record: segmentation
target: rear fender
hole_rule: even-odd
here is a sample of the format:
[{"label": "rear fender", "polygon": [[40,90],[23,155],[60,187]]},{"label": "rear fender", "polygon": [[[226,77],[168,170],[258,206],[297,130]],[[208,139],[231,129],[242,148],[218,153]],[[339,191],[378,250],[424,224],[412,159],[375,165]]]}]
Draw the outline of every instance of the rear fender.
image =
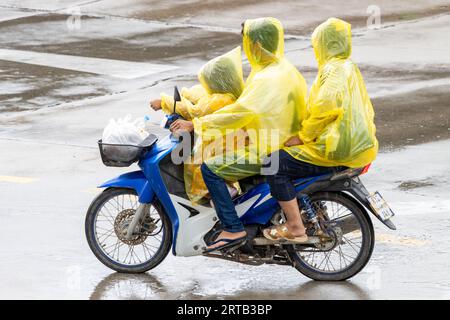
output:
[{"label": "rear fender", "polygon": [[343,194],[350,195],[358,204],[363,209],[365,209],[370,212],[389,229],[396,230],[395,224],[390,220],[383,221],[377,213],[372,208],[367,198],[369,193],[358,177],[350,177],[337,179],[330,179],[330,175],[323,175],[308,179],[301,179],[297,182],[296,189],[299,192],[306,194],[310,194],[323,191],[330,192],[339,192]]},{"label": "rear fender", "polygon": [[99,188],[110,188],[110,187],[131,189],[135,190],[139,198],[139,203],[151,203],[155,197],[154,192],[148,180],[144,175],[142,171],[135,171],[120,175],[106,182],[99,186]]},{"label": "rear fender", "polygon": [[329,186],[325,187],[323,191],[335,191],[333,192],[343,191],[347,192],[355,199],[368,211],[372,213],[376,218],[391,230],[396,230],[396,226],[390,219],[383,221],[379,215],[374,211],[369,202],[367,198],[370,194],[357,176],[353,178],[344,179],[333,182],[331,182]]},{"label": "rear fender", "polygon": [[355,198],[370,212],[381,222],[390,229],[392,230],[396,230],[396,227],[394,223],[389,219],[384,221],[381,218],[374,210],[371,206],[367,198],[367,196],[371,195],[369,193],[362,183],[360,182],[359,178],[356,179],[351,179],[351,186],[352,187],[345,191],[347,191]]}]

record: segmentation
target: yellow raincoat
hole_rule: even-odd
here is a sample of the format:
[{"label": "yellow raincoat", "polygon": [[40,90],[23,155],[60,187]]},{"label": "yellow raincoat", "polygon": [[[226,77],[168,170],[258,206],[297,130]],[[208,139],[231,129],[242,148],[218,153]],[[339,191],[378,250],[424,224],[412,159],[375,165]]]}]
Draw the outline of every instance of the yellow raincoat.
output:
[{"label": "yellow raincoat", "polygon": [[[193,105],[197,104],[200,99],[208,95],[207,91],[202,85],[198,84],[188,88],[183,87],[180,92],[181,96],[181,101],[178,101],[176,105],[176,113],[177,113],[187,120],[192,120],[192,117],[190,111]],[[161,93],[161,107],[163,112],[168,115],[174,113],[174,103],[173,96]]]},{"label": "yellow raincoat", "polygon": [[351,50],[351,25],[341,20],[334,18],[330,18],[315,29],[312,38],[312,43],[319,68],[318,75],[311,89],[308,101],[308,118],[303,122],[299,136],[304,144],[296,146],[285,148],[288,153],[299,160],[321,166],[336,166],[361,167],[370,163],[375,159],[378,149],[378,143],[375,136],[374,113],[363,79],[357,66],[350,60]]},{"label": "yellow raincoat", "polygon": [[[180,93],[182,101],[176,103],[176,113],[180,114],[184,119],[189,120],[206,115],[218,110],[224,106],[233,103],[242,92],[244,86],[243,77],[241,55],[241,48],[238,47],[225,54],[215,58],[204,65],[198,73],[198,78],[201,84],[189,88],[182,88]],[[163,93],[161,96],[161,106],[164,113],[168,114],[172,114],[174,104],[173,97]]]},{"label": "yellow raincoat", "polygon": [[288,138],[298,133],[301,121],[306,117],[306,100],[307,89],[305,80],[295,67],[284,57],[284,35],[282,25],[276,18],[261,18],[245,21],[243,35],[243,47],[251,66],[252,70],[246,82],[244,91],[236,102],[206,116],[193,119],[195,133],[204,139],[215,139],[220,135],[225,136],[232,130],[244,129],[248,135],[248,142],[245,146],[221,156],[217,156],[209,159],[205,162],[211,170],[226,180],[234,181],[260,173],[261,159],[266,155],[281,148]]},{"label": "yellow raincoat", "polygon": [[[196,85],[190,89],[186,89],[181,91],[182,99],[181,104],[177,103],[177,113],[183,113],[182,115],[185,119],[189,120],[209,114],[235,102],[242,92],[244,87],[241,53],[241,48],[237,47],[229,52],[210,61],[203,66],[198,73],[198,78],[201,84],[200,87],[203,88],[203,93]],[[210,146],[214,142],[196,139],[191,160],[185,162],[184,169],[184,175],[186,192],[192,202],[199,202],[208,192],[201,173],[200,166],[204,159],[214,156],[218,147],[220,154],[225,146],[221,143],[216,146]],[[170,108],[168,112],[173,113],[173,100],[165,99]]]}]

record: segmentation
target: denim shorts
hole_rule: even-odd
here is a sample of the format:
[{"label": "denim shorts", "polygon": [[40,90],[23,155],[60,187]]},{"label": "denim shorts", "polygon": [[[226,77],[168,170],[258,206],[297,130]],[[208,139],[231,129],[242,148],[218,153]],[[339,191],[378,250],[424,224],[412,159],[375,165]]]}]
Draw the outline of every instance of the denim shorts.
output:
[{"label": "denim shorts", "polygon": [[[337,172],[346,168],[344,167],[328,167],[318,166],[298,160],[291,156],[290,154],[283,150],[280,150],[273,153],[267,158],[265,160],[263,166],[265,168],[270,167],[277,168],[277,171],[268,172],[267,179],[268,184],[269,184],[272,196],[279,201],[289,201],[295,199],[297,195],[293,181],[297,179],[310,177],[324,174]],[[273,161],[279,160],[278,166],[273,166]]]}]

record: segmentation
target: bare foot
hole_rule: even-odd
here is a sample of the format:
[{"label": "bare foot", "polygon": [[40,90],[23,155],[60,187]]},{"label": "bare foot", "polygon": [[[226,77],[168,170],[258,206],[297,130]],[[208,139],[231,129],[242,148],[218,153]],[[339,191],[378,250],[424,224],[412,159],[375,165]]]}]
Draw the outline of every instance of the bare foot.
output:
[{"label": "bare foot", "polygon": [[273,241],[286,240],[292,241],[296,243],[305,243],[308,239],[305,228],[301,226],[293,226],[295,227],[289,226],[286,222],[286,224],[277,225],[263,230],[264,237],[268,239]]},{"label": "bare foot", "polygon": [[[225,231],[222,231],[216,239],[215,241],[217,241],[221,239],[238,239],[243,237],[247,235],[245,231],[237,232],[233,232],[233,233]],[[213,245],[207,247],[206,249],[209,250],[214,248],[219,247],[226,244],[226,242],[222,241],[219,242]]]},{"label": "bare foot", "polygon": [[292,225],[288,223],[285,224],[291,234],[296,237],[300,237],[306,235],[306,228],[305,228],[302,226],[296,225]]}]

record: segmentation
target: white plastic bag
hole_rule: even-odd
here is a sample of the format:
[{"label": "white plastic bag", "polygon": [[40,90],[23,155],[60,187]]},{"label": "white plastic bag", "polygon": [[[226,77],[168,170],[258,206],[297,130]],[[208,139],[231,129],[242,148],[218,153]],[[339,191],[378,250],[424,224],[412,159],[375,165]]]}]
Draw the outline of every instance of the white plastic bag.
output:
[{"label": "white plastic bag", "polygon": [[144,128],[145,124],[143,119],[137,119],[133,121],[130,114],[125,117],[117,120],[111,119],[108,124],[105,128],[103,132],[102,142],[110,144],[133,145],[138,145],[148,136],[148,132]]},{"label": "white plastic bag", "polygon": [[[120,162],[127,162],[136,157],[140,149],[132,146],[138,146],[149,134],[145,129],[145,124],[143,119],[137,119],[133,121],[131,115],[127,115],[126,117],[117,120],[111,119],[103,131],[102,142],[106,144],[102,146],[103,154],[108,158]],[[121,146],[123,145],[132,145],[130,146]],[[107,145],[109,144],[115,144],[113,145]]]}]

